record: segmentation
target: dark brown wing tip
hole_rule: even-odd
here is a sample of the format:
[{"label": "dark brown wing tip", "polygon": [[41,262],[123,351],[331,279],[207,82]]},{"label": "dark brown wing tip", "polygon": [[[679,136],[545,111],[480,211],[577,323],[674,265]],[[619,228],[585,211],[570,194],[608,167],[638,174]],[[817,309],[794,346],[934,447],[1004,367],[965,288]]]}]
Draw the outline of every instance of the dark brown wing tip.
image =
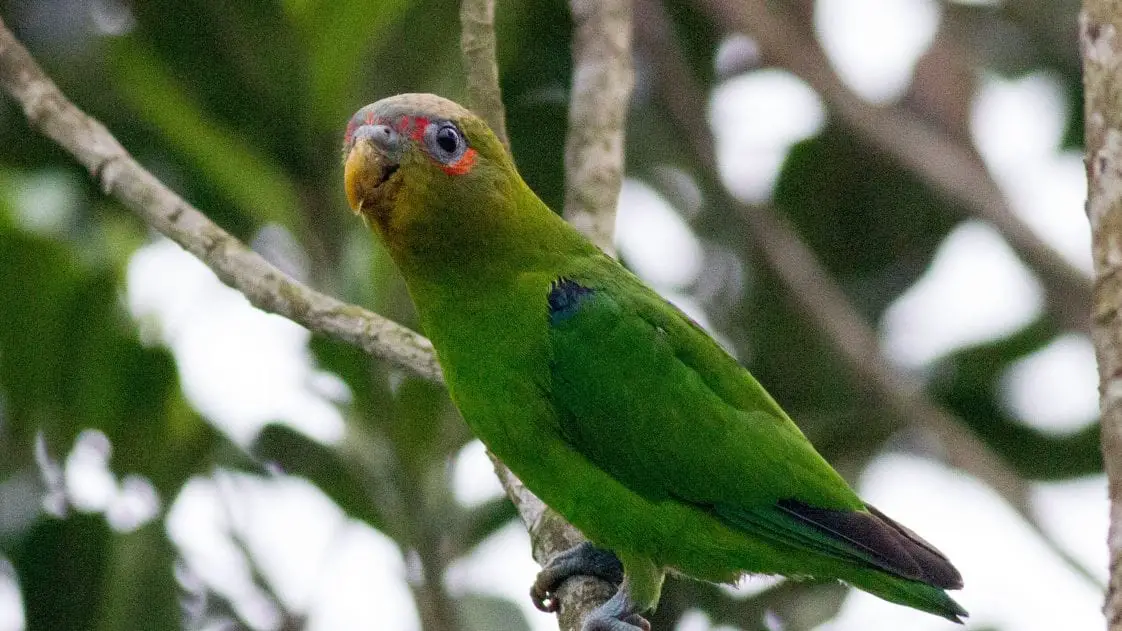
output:
[{"label": "dark brown wing tip", "polygon": [[866,503],[867,510],[886,526],[899,535],[907,544],[907,551],[919,567],[923,574],[926,582],[943,589],[954,590],[963,588],[963,580],[959,572],[942,552],[911,530],[887,516],[873,506]]},{"label": "dark brown wing tip", "polygon": [[899,577],[924,583],[943,589],[960,589],[963,585],[961,575],[941,552],[910,530],[889,518],[872,506],[866,505],[868,512],[851,510],[825,509],[794,500],[781,500],[777,504],[781,509],[839,540],[847,542],[864,553],[871,564]]}]

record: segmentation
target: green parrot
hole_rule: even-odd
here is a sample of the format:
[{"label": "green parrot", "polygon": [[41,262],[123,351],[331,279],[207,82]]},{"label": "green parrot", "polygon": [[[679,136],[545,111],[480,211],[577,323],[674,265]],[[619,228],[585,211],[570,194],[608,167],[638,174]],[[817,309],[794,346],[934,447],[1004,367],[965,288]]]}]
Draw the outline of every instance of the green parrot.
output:
[{"label": "green parrot", "polygon": [[344,140],[345,186],[349,204],[378,235],[402,273],[425,332],[433,343],[452,399],[473,431],[533,492],[591,540],[546,564],[532,589],[536,605],[548,611],[557,605],[553,595],[564,580],[579,573],[603,577],[619,585],[615,595],[586,618],[583,631],[636,631],[650,627],[641,614],[655,607],[667,572],[714,582],[735,583],[745,572],[840,580],[885,599],[960,622],[966,612],[943,591],[962,588],[961,575],[939,550],[859,498],[820,455],[763,387],[699,326],[551,211],[524,182],[503,146],[482,120],[452,101],[428,94],[401,94],[361,108],[348,123]]}]

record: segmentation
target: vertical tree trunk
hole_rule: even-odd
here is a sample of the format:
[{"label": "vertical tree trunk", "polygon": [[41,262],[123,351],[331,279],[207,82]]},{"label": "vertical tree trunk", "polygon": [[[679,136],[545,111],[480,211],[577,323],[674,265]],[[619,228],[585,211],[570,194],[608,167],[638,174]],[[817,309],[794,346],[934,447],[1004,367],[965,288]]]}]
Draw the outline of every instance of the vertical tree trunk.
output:
[{"label": "vertical tree trunk", "polygon": [[1084,68],[1086,166],[1088,181],[1088,199],[1086,208],[1092,229],[1095,278],[1091,328],[1099,368],[1103,455],[1109,486],[1111,524],[1108,539],[1111,573],[1104,609],[1109,631],[1122,631],[1122,73],[1122,0],[1085,0],[1080,20],[1080,45]]}]

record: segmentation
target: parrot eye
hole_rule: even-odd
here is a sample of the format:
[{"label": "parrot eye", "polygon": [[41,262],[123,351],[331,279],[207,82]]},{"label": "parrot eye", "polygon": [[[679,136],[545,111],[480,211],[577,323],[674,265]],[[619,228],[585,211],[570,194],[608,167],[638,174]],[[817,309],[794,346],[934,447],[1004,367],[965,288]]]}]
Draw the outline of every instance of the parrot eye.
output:
[{"label": "parrot eye", "polygon": [[449,127],[443,127],[437,132],[436,141],[439,147],[447,153],[453,153],[459,144],[460,138],[457,131],[453,128]]},{"label": "parrot eye", "polygon": [[446,165],[454,164],[461,158],[467,149],[467,141],[458,128],[451,122],[430,124],[425,131],[424,138],[429,154],[438,161]]}]

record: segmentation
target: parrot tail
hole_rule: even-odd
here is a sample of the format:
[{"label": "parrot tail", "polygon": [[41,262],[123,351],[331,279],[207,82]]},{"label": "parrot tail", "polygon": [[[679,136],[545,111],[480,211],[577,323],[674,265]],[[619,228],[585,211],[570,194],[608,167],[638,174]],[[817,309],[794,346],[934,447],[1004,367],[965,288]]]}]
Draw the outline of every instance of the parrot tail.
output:
[{"label": "parrot tail", "polygon": [[841,580],[885,600],[910,607],[936,615],[958,624],[963,624],[963,618],[968,617],[968,612],[942,589],[928,584],[896,577],[868,568],[852,568],[855,570]]},{"label": "parrot tail", "polygon": [[964,585],[960,573],[940,551],[909,529],[888,517],[873,506],[866,504],[867,512],[822,509],[790,500],[778,503],[782,511],[835,540],[851,546],[872,567],[858,568],[851,578],[842,578],[855,586],[887,600],[932,613],[961,624],[968,612],[945,593],[945,589],[959,589]]},{"label": "parrot tail", "polygon": [[826,509],[788,498],[770,506],[747,510],[715,505],[711,510],[727,522],[758,537],[799,550],[814,552],[824,564],[820,576],[830,575],[887,600],[932,613],[956,622],[966,615],[965,610],[943,592],[948,589],[960,589],[963,583],[960,573],[941,552],[913,532],[869,505],[862,510]]}]

